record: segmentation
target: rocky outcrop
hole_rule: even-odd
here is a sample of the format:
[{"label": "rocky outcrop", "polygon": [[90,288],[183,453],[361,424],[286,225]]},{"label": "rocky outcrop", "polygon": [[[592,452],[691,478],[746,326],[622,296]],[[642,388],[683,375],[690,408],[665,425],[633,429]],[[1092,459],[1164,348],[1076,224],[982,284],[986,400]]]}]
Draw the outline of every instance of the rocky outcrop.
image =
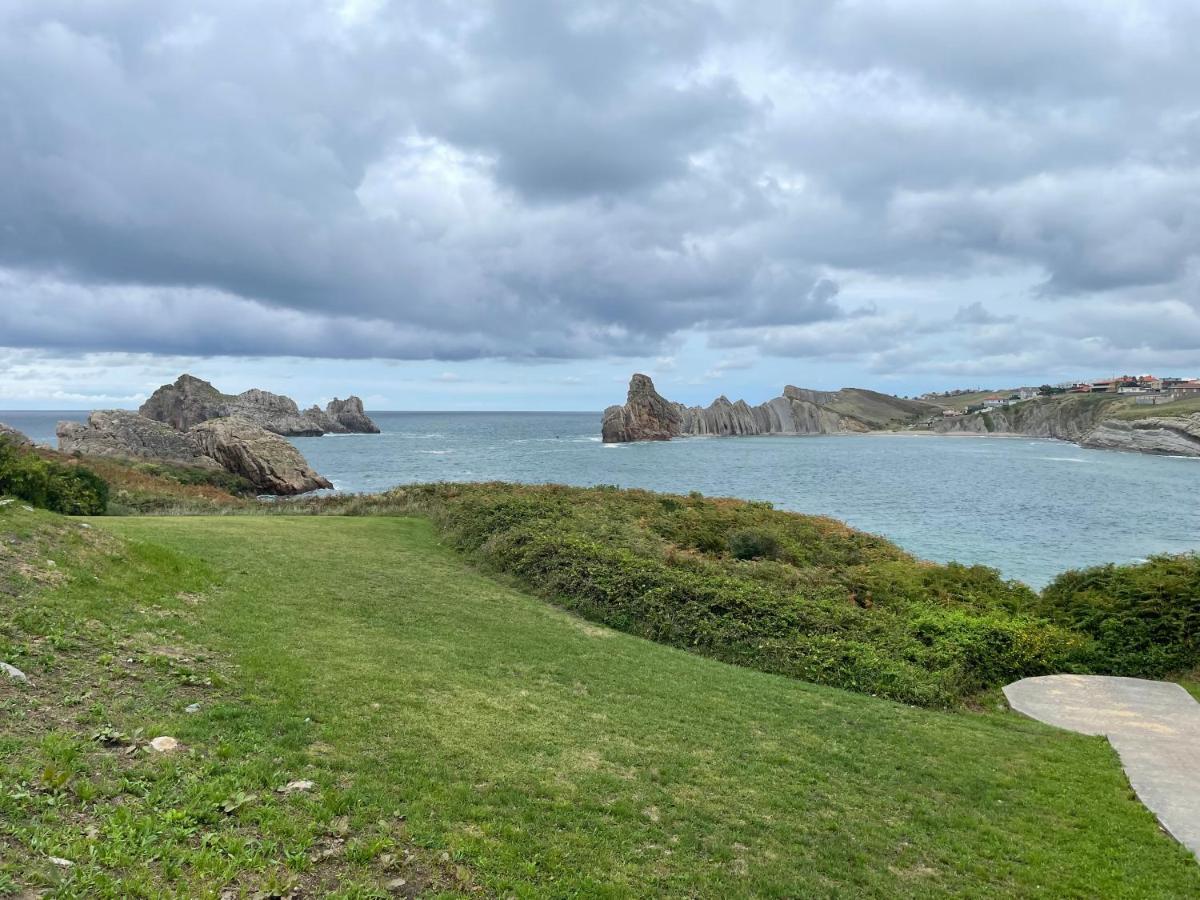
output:
[{"label": "rocky outcrop", "polygon": [[33,441],[21,432],[0,422],[0,440],[19,447],[33,447]]},{"label": "rocky outcrop", "polygon": [[315,406],[303,412],[291,398],[254,388],[237,395],[224,394],[208,382],[184,373],[174,383],[159,387],[138,410],[142,415],[185,431],[201,423],[215,418],[236,417],[283,436],[318,436],[328,433],[378,433],[379,429],[363,412],[361,400],[356,397],[330,403],[324,412]]},{"label": "rocky outcrop", "polygon": [[657,393],[651,380],[647,375],[635,374],[631,379],[625,406],[610,406],[604,411],[602,423],[602,440],[607,443],[617,443],[648,440],[667,440],[682,433],[682,407],[667,400]]},{"label": "rocky outcrop", "polygon": [[218,469],[220,465],[201,451],[192,437],[167,425],[129,411],[119,410],[91,412],[86,423],[60,422],[56,430],[60,452],[87,456],[144,459],[148,459],[201,468]]},{"label": "rocky outcrop", "polygon": [[244,477],[262,491],[279,495],[292,495],[332,487],[331,483],[311,469],[299,451],[285,439],[247,420],[235,417],[209,419],[195,426],[187,433],[195,442],[200,451],[229,471]]},{"label": "rocky outcrop", "polygon": [[1079,442],[1082,446],[1091,448],[1121,450],[1156,454],[1200,457],[1200,413],[1176,418],[1158,417],[1129,421],[1108,419],[1102,422]]},{"label": "rocky outcrop", "polygon": [[358,396],[352,395],[345,400],[334,399],[327,406],[325,411],[328,417],[345,431],[351,433],[367,433],[376,434],[381,431],[376,424],[365,414],[362,401]]},{"label": "rocky outcrop", "polygon": [[333,487],[328,481],[311,469],[299,451],[284,438],[243,419],[226,417],[206,420],[185,432],[130,411],[110,410],[91,413],[86,424],[61,421],[57,429],[60,452],[87,456],[149,460],[212,470],[223,469],[246,478],[255,489],[264,493],[289,495]]},{"label": "rocky outcrop", "polygon": [[667,400],[658,394],[649,376],[635,374],[631,381],[626,404],[605,409],[602,425],[602,439],[610,443],[649,440],[663,440],[686,435],[736,436],[749,435],[795,435],[863,432],[893,424],[906,424],[937,409],[929,404],[856,389],[826,392],[787,386],[781,396],[756,406],[721,396],[707,407],[687,407]]}]

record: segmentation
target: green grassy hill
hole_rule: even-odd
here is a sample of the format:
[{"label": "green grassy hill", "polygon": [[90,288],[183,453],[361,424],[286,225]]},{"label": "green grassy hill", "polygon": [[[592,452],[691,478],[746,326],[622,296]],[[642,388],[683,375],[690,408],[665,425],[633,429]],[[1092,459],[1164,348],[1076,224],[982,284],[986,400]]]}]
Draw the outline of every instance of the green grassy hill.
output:
[{"label": "green grassy hill", "polygon": [[[282,896],[299,885],[310,896],[728,897],[749,896],[1196,896],[1200,869],[1135,800],[1107,743],[1050,729],[1007,712],[934,712],[740,668],[595,626],[471,570],[423,520],[387,517],[261,517],[97,519],[83,525],[9,504],[0,509],[0,653],[30,676],[28,686],[0,680],[0,895],[46,886],[58,897]],[[153,735],[174,735],[185,749],[162,756],[145,747]],[[280,789],[301,778],[314,786],[285,795]]]}]

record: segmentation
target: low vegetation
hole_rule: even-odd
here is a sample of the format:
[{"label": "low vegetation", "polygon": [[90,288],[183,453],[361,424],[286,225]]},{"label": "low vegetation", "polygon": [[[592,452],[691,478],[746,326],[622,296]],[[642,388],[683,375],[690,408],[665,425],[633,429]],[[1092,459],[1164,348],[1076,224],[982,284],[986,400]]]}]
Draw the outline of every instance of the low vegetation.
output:
[{"label": "low vegetation", "polygon": [[1087,646],[1089,667],[1117,675],[1159,678],[1200,669],[1200,555],[1163,555],[1135,565],[1106,565],[1066,572],[1058,576],[1044,591],[1038,609],[1043,616],[1089,636],[1092,640]]},{"label": "low vegetation", "polygon": [[0,435],[0,497],[7,495],[39,507],[62,513],[83,515],[100,514],[106,511],[109,495],[108,483],[88,467],[72,466],[44,458]]},{"label": "low vegetation", "polygon": [[[271,517],[107,518],[78,522],[10,504],[0,509],[0,657],[24,670],[29,682],[0,681],[0,896],[47,891],[56,898],[329,896],[333,897],[948,896],[1197,896],[1200,870],[1135,801],[1107,742],[1052,729],[1005,711],[947,712],[918,709],[724,664],[590,624],[471,569],[427,520],[388,517]],[[822,520],[797,520],[775,559],[721,566],[780,566],[806,546],[887,559],[895,549]],[[715,535],[714,511],[671,535]],[[180,741],[175,752],[155,753],[147,742],[165,734]],[[720,504],[722,516],[759,518]]]}]

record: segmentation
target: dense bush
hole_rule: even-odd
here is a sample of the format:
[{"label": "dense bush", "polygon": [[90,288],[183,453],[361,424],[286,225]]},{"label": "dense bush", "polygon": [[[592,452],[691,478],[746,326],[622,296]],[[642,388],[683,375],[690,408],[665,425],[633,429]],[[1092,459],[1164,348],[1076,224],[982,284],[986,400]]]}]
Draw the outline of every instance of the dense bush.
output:
[{"label": "dense bush", "polygon": [[1028,613],[1037,595],[987,568],[920,562],[884,539],[852,529],[835,520],[776,511],[767,504],[636,491],[499,484],[413,485],[374,497],[303,501],[280,510],[372,514],[416,513],[432,517],[457,547],[569,609],[618,629],[748,667],[924,705],[945,706],[1020,677],[1072,668],[1087,639]]},{"label": "dense bush", "polygon": [[771,532],[760,529],[747,528],[737,530],[731,533],[728,538],[729,549],[732,556],[737,559],[744,560],[765,559],[774,558],[779,554],[779,542]]},{"label": "dense bush", "polygon": [[17,497],[33,505],[62,513],[76,515],[104,514],[108,501],[108,484],[95,473],[81,466],[69,465],[42,458],[34,452],[16,445],[0,436],[0,493]]},{"label": "dense bush", "polygon": [[1163,556],[1135,565],[1107,565],[1065,572],[1057,577],[1044,591],[1038,610],[1044,616],[1090,636],[1094,641],[1086,658],[1087,667],[1112,674],[1153,678],[1200,669],[1200,557],[1195,555]]}]

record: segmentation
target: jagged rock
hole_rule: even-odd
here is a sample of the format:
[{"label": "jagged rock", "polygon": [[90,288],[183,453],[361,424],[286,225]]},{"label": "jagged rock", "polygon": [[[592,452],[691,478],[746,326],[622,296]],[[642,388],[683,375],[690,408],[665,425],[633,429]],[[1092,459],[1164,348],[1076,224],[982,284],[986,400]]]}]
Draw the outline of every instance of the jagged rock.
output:
[{"label": "jagged rock", "polygon": [[211,383],[184,373],[173,384],[160,386],[138,410],[141,415],[169,425],[179,431],[185,431],[201,422],[229,414],[229,405],[233,398],[218,391]]},{"label": "jagged rock", "polygon": [[320,426],[325,433],[340,434],[348,433],[348,430],[343,425],[332,418],[325,410],[321,409],[318,405],[314,404],[313,406],[303,412],[304,417]]},{"label": "jagged rock", "polygon": [[220,465],[201,451],[192,437],[158,421],[125,410],[107,410],[90,413],[86,424],[60,421],[56,430],[60,452],[89,456],[150,459],[203,468],[217,469]]},{"label": "jagged rock", "polygon": [[1081,446],[1099,449],[1113,449],[1147,453],[1196,457],[1200,455],[1200,413],[1189,416],[1172,418],[1156,417],[1133,421],[1105,420],[1080,441]]},{"label": "jagged rock", "polygon": [[783,395],[758,406],[751,406],[741,399],[733,403],[723,395],[707,407],[687,407],[667,400],[657,393],[649,376],[635,374],[631,381],[625,406],[611,406],[605,411],[602,426],[602,439],[609,443],[646,440],[665,440],[682,435],[738,436],[775,434],[790,435],[860,432],[895,424],[905,424],[928,414],[936,408],[929,404],[858,389],[846,389],[836,392],[813,391],[791,386],[785,387]]},{"label": "jagged rock", "polygon": [[178,430],[185,431],[203,422],[216,418],[237,417],[253,423],[269,431],[285,436],[319,436],[326,433],[378,433],[379,429],[363,412],[361,401],[356,396],[344,401],[333,401],[325,412],[315,406],[303,412],[291,398],[258,389],[252,389],[237,395],[224,394],[208,382],[184,373],[172,384],[159,387],[138,410],[142,415],[170,425]]},{"label": "jagged rock", "polygon": [[334,399],[326,406],[326,414],[346,431],[352,433],[364,433],[375,434],[380,432],[378,426],[365,414],[362,401],[358,396],[352,395],[345,400]]},{"label": "jagged rock", "polygon": [[331,483],[311,469],[301,453],[283,438],[244,419],[231,417],[207,420],[188,431],[202,451],[229,471],[244,477],[261,491],[272,494],[291,495],[332,487]]},{"label": "jagged rock", "polygon": [[31,447],[34,445],[33,441],[21,432],[0,422],[0,440],[4,440],[19,447]]},{"label": "jagged rock", "polygon": [[631,380],[625,406],[609,406],[604,413],[602,427],[602,437],[605,443],[615,443],[646,440],[667,440],[682,433],[682,418],[679,404],[672,403],[659,395],[649,377],[642,374],[634,374]]}]

